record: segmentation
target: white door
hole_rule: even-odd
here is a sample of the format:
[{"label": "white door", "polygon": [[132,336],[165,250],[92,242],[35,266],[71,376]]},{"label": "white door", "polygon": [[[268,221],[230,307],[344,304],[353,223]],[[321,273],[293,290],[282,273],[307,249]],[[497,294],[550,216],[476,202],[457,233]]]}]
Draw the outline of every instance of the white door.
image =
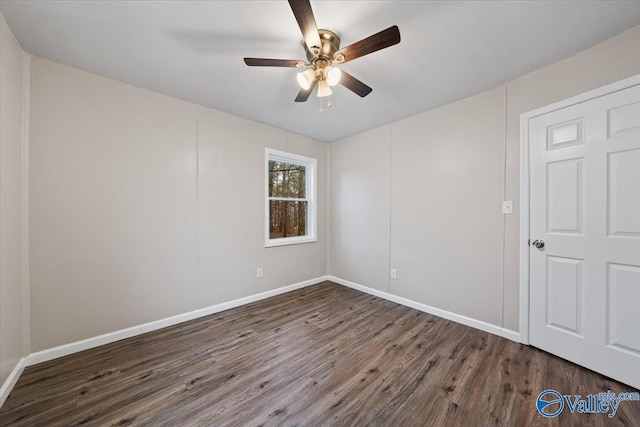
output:
[{"label": "white door", "polygon": [[536,117],[529,120],[530,175],[530,344],[640,389],[640,85],[629,88]]}]

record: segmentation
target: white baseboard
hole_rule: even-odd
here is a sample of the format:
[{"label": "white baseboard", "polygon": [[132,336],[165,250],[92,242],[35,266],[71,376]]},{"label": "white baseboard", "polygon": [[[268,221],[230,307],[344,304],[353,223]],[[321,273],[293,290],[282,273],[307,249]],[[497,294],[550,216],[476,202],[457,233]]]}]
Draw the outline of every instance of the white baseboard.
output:
[{"label": "white baseboard", "polygon": [[520,342],[520,334],[516,332],[482,321],[431,306],[413,301],[406,298],[365,286],[343,279],[333,276],[328,276],[328,280],[390,301],[412,308],[468,326],[487,332],[518,342]]},{"label": "white baseboard", "polygon": [[24,369],[26,366],[26,358],[22,357],[18,362],[0,389],[0,408],[4,404],[10,393],[17,382]]},{"label": "white baseboard", "polygon": [[253,295],[174,316],[93,337],[29,354],[26,358],[26,367],[47,361],[131,337],[188,321],[237,307],[298,289],[320,283],[327,280],[327,275]]},{"label": "white baseboard", "polygon": [[502,332],[502,337],[506,338],[519,343],[523,343],[522,340],[520,333],[509,329],[503,328],[501,328]]}]

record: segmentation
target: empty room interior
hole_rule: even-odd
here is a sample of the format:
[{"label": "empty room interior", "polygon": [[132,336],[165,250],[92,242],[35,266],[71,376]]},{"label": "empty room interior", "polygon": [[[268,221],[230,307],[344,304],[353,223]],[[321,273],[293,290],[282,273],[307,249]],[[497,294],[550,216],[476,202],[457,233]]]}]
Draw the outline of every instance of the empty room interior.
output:
[{"label": "empty room interior", "polygon": [[360,1],[292,0],[236,1],[0,0],[0,426],[144,425],[149,426],[640,426],[640,1]]}]

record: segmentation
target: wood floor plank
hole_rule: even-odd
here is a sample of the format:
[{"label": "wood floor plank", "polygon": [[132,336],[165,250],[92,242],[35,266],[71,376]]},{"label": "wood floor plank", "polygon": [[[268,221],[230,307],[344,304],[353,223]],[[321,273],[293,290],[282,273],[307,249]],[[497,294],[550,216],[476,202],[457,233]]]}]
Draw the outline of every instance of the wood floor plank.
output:
[{"label": "wood floor plank", "polygon": [[622,402],[614,419],[601,414],[582,415],[565,412],[555,419],[546,419],[537,413],[534,402],[541,391],[550,388],[569,394],[586,394],[607,391],[638,391],[537,349],[520,344],[329,282],[324,283],[33,366],[25,370],[0,412],[0,426],[32,426],[37,425],[86,426],[134,425],[151,426],[280,426],[353,425],[408,426],[486,426],[490,425],[579,426],[640,425],[640,402]]}]

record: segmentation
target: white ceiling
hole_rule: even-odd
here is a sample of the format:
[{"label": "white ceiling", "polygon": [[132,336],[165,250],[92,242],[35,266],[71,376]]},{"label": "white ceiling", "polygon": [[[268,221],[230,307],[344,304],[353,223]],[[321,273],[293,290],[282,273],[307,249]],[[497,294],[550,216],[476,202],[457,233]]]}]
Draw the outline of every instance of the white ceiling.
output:
[{"label": "white ceiling", "polygon": [[318,26],[340,34],[343,47],[392,25],[399,25],[402,40],[400,44],[343,65],[343,69],[372,87],[374,92],[362,99],[342,86],[335,87],[331,108],[319,114],[319,99],[313,94],[306,103],[293,103],[299,89],[295,79],[296,69],[284,68],[247,67],[242,61],[244,56],[289,59],[305,59],[300,31],[286,0],[262,1],[23,1],[1,0],[0,9],[25,49],[36,55],[121,81],[326,141],[332,141],[443,105],[483,91],[583,50],[640,23],[640,1],[311,1]]}]

